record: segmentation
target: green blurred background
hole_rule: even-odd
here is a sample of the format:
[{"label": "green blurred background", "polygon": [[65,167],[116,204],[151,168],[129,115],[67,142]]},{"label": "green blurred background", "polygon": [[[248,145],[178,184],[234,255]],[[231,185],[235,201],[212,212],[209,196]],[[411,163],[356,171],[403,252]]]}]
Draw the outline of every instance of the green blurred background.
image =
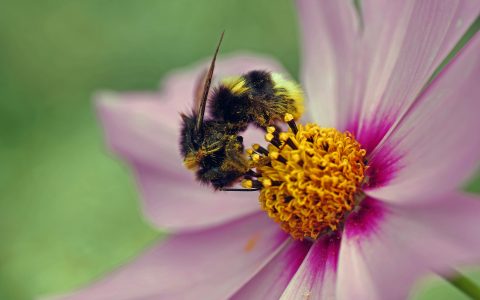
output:
[{"label": "green blurred background", "polygon": [[[221,31],[225,29],[227,33],[222,48],[222,54],[244,49],[271,55],[279,59],[292,74],[298,74],[299,58],[298,28],[294,6],[290,1],[220,0],[198,1],[177,0],[173,1],[91,1],[2,1],[0,13],[0,299],[31,299],[37,296],[64,292],[85,284],[133,257],[147,246],[163,236],[143,220],[138,205],[139,201],[131,175],[125,166],[107,153],[92,105],[92,94],[98,89],[129,90],[154,90],[165,72],[210,56]],[[415,297],[419,299],[461,299],[462,295],[447,283],[437,279],[422,285]],[[469,188],[480,192],[480,180],[475,180]]]}]

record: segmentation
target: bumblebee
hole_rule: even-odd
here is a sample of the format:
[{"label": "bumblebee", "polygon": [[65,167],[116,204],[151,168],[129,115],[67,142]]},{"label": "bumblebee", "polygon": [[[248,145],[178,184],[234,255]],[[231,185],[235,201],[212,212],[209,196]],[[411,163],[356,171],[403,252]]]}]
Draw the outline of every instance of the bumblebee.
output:
[{"label": "bumblebee", "polygon": [[241,178],[255,173],[251,168],[250,162],[244,150],[243,139],[240,134],[246,130],[249,124],[254,124],[267,130],[268,126],[280,121],[287,112],[298,118],[301,116],[303,98],[301,90],[295,83],[285,80],[278,74],[261,71],[251,71],[241,76],[224,80],[213,92],[209,102],[210,117],[206,120],[205,112],[217,55],[223,38],[222,34],[209,68],[202,80],[197,84],[195,102],[195,107],[190,114],[181,114],[182,124],[180,143],[180,151],[184,158],[184,165],[188,169],[196,172],[197,178],[200,182],[212,185],[215,190],[240,190],[228,188]]},{"label": "bumblebee", "polygon": [[298,119],[303,113],[303,94],[299,86],[293,82],[286,80],[278,73],[272,73],[265,71],[254,70],[247,73],[242,76],[226,79],[222,83],[214,92],[210,102],[210,110],[211,114],[214,118],[228,122],[243,124],[247,124],[252,123],[264,129],[282,120],[286,113],[293,115],[294,119]]},{"label": "bumblebee", "polygon": [[223,32],[209,68],[204,78],[197,86],[195,103],[196,107],[191,114],[182,114],[182,124],[180,146],[180,150],[184,158],[184,164],[186,168],[196,172],[198,180],[206,184],[210,184],[216,189],[220,189],[231,185],[239,178],[248,172],[249,168],[249,163],[244,153],[243,138],[238,134],[246,129],[246,125],[238,123],[214,119],[204,120],[206,104],[213,74],[217,54],[223,37]]}]

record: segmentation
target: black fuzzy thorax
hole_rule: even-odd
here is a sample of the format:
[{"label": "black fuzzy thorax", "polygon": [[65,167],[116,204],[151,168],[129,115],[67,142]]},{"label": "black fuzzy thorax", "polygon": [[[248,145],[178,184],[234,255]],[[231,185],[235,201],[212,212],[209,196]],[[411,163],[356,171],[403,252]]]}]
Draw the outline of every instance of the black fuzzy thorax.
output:
[{"label": "black fuzzy thorax", "polygon": [[266,71],[260,71],[251,71],[242,76],[244,77],[246,86],[250,88],[249,89],[251,97],[256,98],[271,99],[275,96],[274,89],[274,83],[271,76],[271,73]]},{"label": "black fuzzy thorax", "polygon": [[238,124],[238,126],[245,130],[249,122],[253,122],[249,112],[252,102],[252,101],[247,93],[237,94],[233,94],[231,90],[223,85],[221,85],[215,89],[210,100],[210,113],[215,119],[225,121],[225,122]]}]

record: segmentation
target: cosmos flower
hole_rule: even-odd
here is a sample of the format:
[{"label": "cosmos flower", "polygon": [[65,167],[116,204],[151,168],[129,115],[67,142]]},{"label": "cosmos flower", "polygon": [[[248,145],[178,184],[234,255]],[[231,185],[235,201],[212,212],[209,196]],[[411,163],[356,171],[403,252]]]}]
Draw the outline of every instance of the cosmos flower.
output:
[{"label": "cosmos flower", "polygon": [[[262,189],[260,199],[266,212],[260,209],[257,192],[215,192],[195,181],[193,175],[183,167],[178,148],[180,113],[188,111],[192,104],[194,86],[206,63],[170,74],[159,92],[123,93],[103,93],[97,103],[109,146],[133,168],[142,196],[145,214],[153,224],[169,232],[170,236],[122,268],[95,284],[65,299],[405,299],[414,283],[420,277],[433,272],[448,274],[450,268],[478,262],[480,258],[480,198],[460,192],[462,184],[476,169],[480,156],[480,141],[478,137],[480,102],[480,38],[477,34],[434,79],[430,80],[433,73],[480,13],[479,1],[392,1],[364,0],[362,4],[362,22],[350,1],[299,1],[298,6],[303,37],[303,58],[301,83],[306,93],[306,119],[300,123],[313,122],[325,128],[336,128],[340,145],[330,144],[321,155],[341,155],[341,151],[331,145],[353,149],[344,167],[331,166],[346,173],[360,167],[360,178],[345,195],[355,201],[346,204],[337,199],[338,217],[325,223],[328,229],[303,240],[269,218],[281,222],[281,215],[265,203],[276,200],[268,186]],[[216,79],[257,69],[284,72],[280,66],[269,58],[247,55],[238,55],[218,60],[215,72]],[[295,198],[282,201],[295,203],[308,210],[310,206]],[[308,186],[315,179],[304,174],[304,183]],[[309,226],[297,222],[292,225],[295,230]],[[247,136],[246,141],[261,139]],[[291,153],[281,152],[288,160]],[[313,164],[309,172],[318,172]]]}]

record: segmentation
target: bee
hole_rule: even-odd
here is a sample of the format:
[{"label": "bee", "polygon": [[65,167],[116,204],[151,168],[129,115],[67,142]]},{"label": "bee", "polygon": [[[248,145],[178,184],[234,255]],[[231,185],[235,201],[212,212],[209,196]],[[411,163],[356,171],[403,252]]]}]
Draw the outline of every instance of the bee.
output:
[{"label": "bee", "polygon": [[239,77],[228,78],[224,80],[220,86],[216,88],[210,102],[210,113],[214,118],[228,122],[244,124],[252,123],[264,129],[280,121],[282,121],[286,113],[290,113],[295,119],[299,119],[303,112],[303,93],[299,86],[293,82],[286,80],[279,74],[258,70],[253,70]]},{"label": "bee", "polygon": [[285,80],[278,74],[261,71],[252,71],[240,76],[225,79],[213,92],[209,102],[210,118],[204,118],[217,55],[223,38],[222,33],[209,68],[197,85],[195,95],[194,109],[188,114],[181,114],[182,124],[180,143],[180,149],[186,168],[195,172],[198,180],[203,183],[212,185],[215,190],[258,190],[256,189],[239,189],[227,188],[234,184],[242,177],[256,174],[251,169],[251,164],[244,150],[243,139],[240,134],[246,130],[249,124],[254,124],[266,130],[268,126],[282,120],[286,113],[290,113],[297,118],[301,116],[303,98],[301,90],[295,83]]},{"label": "bee", "polygon": [[249,161],[244,153],[243,138],[238,134],[246,129],[246,125],[239,122],[229,122],[222,120],[211,119],[205,120],[204,116],[216,59],[223,36],[223,32],[202,86],[201,81],[197,86],[195,103],[196,109],[193,110],[191,114],[181,114],[183,125],[181,131],[180,149],[184,159],[184,165],[189,169],[196,172],[198,180],[204,183],[210,184],[216,189],[220,189],[231,185],[239,178],[248,172],[249,168]]}]

